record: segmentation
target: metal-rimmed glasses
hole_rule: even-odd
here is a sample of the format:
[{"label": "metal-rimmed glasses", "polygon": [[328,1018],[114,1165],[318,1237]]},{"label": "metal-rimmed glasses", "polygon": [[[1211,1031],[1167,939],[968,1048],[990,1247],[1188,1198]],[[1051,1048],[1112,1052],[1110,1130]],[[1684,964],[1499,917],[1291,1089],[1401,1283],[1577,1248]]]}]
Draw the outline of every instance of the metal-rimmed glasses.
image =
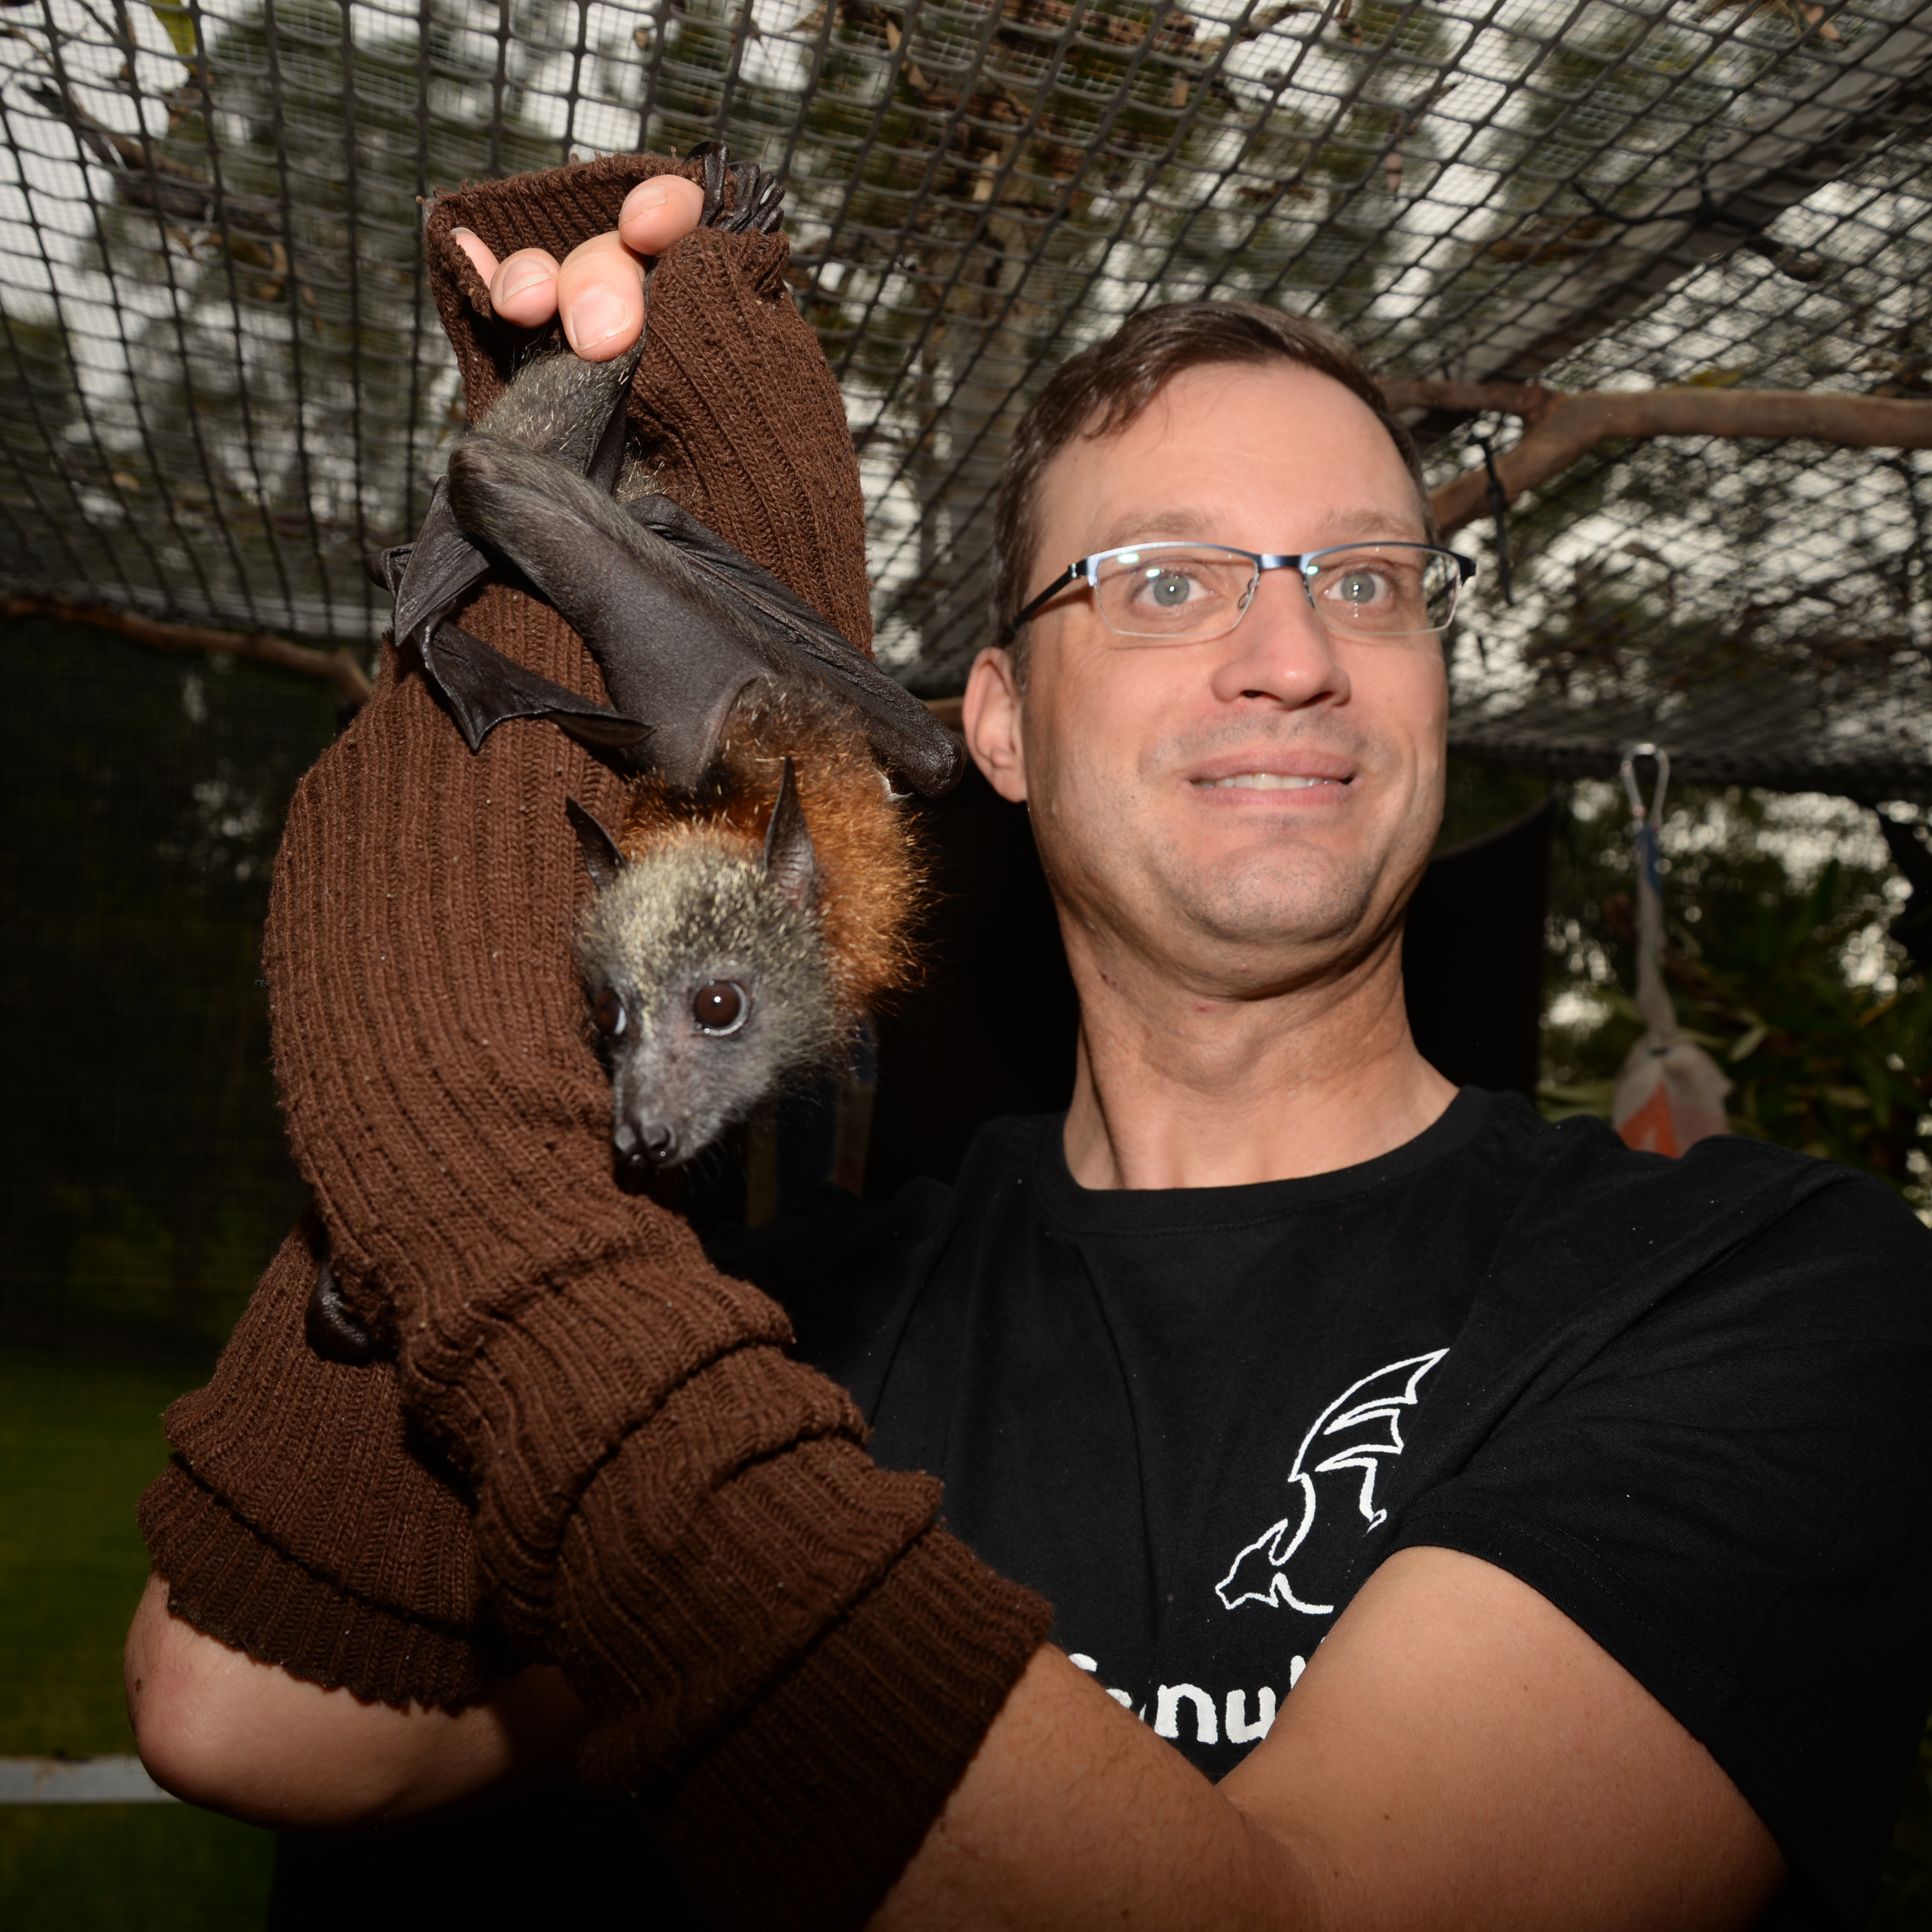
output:
[{"label": "metal-rimmed glasses", "polygon": [[1441,634],[1451,620],[1461,586],[1476,574],[1474,560],[1444,548],[1398,542],[1339,545],[1295,555],[1255,553],[1222,544],[1156,541],[1120,547],[1078,559],[1024,606],[1001,634],[1006,643],[1054,596],[1080,581],[1090,585],[1102,621],[1118,635],[1156,641],[1191,643],[1224,636],[1239,625],[1265,572],[1289,568],[1299,572],[1312,609],[1330,634],[1343,640]]}]

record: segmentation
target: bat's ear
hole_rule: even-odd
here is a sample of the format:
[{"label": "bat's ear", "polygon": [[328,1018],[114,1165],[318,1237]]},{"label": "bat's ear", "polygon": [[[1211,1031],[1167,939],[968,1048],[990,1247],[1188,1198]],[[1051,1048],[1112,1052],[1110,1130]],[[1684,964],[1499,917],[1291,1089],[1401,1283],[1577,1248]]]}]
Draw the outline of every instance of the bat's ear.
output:
[{"label": "bat's ear", "polygon": [[566,811],[575,833],[587,871],[597,891],[604,891],[616,882],[626,865],[620,850],[608,830],[590,813],[574,799],[566,800]]},{"label": "bat's ear", "polygon": [[818,881],[816,860],[796,783],[794,760],[789,756],[784,760],[779,790],[764,848],[764,866],[767,879],[800,907],[808,907],[816,898]]}]

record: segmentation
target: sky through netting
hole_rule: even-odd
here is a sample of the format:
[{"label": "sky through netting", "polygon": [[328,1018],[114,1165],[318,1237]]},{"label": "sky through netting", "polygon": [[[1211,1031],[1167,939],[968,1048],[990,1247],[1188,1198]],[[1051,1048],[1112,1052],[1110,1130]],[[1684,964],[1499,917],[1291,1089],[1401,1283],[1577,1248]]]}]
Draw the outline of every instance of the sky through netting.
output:
[{"label": "sky through netting", "polygon": [[[387,616],[362,559],[412,531],[461,416],[452,362],[426,300],[417,197],[464,179],[716,137],[785,178],[796,295],[842,383],[868,491],[882,658],[922,694],[956,692],[988,631],[984,562],[992,486],[1018,413],[1064,355],[1141,305],[1186,296],[1243,296],[1311,312],[1346,331],[1388,376],[1544,381],[1566,388],[1688,383],[1932,398],[1932,0],[1750,0],[1168,6],[1071,0],[664,0],[653,8],[606,4],[18,0],[0,6],[0,544],[5,590],[364,648]],[[1453,659],[1460,743],[1555,772],[1606,770],[1635,738],[1667,742],[1686,775],[1932,800],[1932,454],[1704,439],[1606,446],[1519,507],[1508,529],[1515,600],[1503,604],[1491,525],[1458,537],[1486,566]],[[1417,418],[1438,478],[1480,460],[1476,437],[1508,444],[1513,422],[1434,412]]]}]

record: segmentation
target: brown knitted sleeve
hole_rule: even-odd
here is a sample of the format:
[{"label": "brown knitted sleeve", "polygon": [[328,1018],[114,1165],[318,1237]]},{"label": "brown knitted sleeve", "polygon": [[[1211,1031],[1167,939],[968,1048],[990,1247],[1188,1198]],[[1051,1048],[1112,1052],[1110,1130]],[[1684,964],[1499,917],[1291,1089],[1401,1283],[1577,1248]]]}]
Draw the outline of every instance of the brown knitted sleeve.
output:
[{"label": "brown knitted sleeve", "polygon": [[[365,710],[299,788],[279,857],[266,945],[278,1067],[293,1144],[357,1311],[394,1338],[405,1404],[474,1486],[478,1562],[494,1611],[515,1636],[559,1661],[598,1717],[583,1768],[654,1800],[694,1892],[720,1924],[832,1927],[861,1923],[904,1868],[1046,1631],[1047,1606],[988,1571],[934,1525],[938,1485],[872,1465],[850,1398],[788,1356],[784,1316],[761,1294],[712,1270],[682,1222],[613,1180],[608,1087],[587,1044],[569,938],[585,885],[563,808],[570,796],[607,817],[618,808],[617,781],[547,724],[506,723],[472,756],[422,684],[390,664]],[[634,414],[672,493],[850,633],[864,636],[865,566],[855,463],[835,385],[784,287],[783,240],[702,231],[665,256],[656,274]],[[639,163],[607,162],[469,190],[437,202],[428,230],[436,289],[477,406],[518,351],[481,309],[448,228],[470,226],[500,254],[536,240],[559,252],[611,222]],[[602,684],[583,646],[556,615],[509,586],[490,586],[455,620],[532,671],[595,697]]]},{"label": "brown knitted sleeve", "polygon": [[308,1680],[388,1703],[459,1707],[480,1694],[491,1659],[478,1630],[480,1604],[467,1502],[411,1443],[388,1364],[353,1367],[322,1360],[307,1343],[303,1317],[322,1256],[320,1228],[310,1221],[292,1232],[269,1266],[206,1387],[176,1402],[164,1419],[175,1458],[142,1500],[139,1521],[175,1613],[221,1642]]}]

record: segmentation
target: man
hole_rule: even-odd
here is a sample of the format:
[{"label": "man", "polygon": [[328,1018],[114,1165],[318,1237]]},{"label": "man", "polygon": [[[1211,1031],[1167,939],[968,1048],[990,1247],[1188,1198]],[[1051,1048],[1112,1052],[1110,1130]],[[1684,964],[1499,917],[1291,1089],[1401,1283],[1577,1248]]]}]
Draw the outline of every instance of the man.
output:
[{"label": "man", "polygon": [[[1065,1122],[997,1124],[976,1142],[957,1186],[746,1239],[723,1258],[786,1302],[807,1354],[860,1396],[880,1462],[941,1475],[951,1527],[992,1565],[1052,1598],[1058,1617],[874,1921],[880,1925],[1832,1925],[1862,1918],[1931,1683],[1927,1237],[1876,1185],[1748,1143],[1708,1144],[1677,1165],[1628,1154],[1593,1124],[1544,1126],[1520,1105],[1454,1090],[1417,1054],[1403,1016],[1400,920],[1440,820],[1447,703],[1442,634],[1455,568],[1438,557],[1414,464],[1339,345],[1244,310],[1191,310],[1144,320],[1063,371],[1022,431],[1002,508],[1000,611],[1013,634],[974,665],[964,713],[968,747],[995,788],[1029,807],[1082,1002],[1076,1094]],[[435,1808],[557,1752],[575,1723],[567,1694],[537,1677],[455,1714],[359,1705],[248,1660],[170,1617],[158,1584],[130,1636],[131,1696],[144,1756],[184,1794],[258,1818],[329,1824]],[[580,354],[620,353],[641,314],[631,250],[663,247],[696,213],[682,184],[640,188],[619,230],[564,262],[465,244],[502,314],[527,326],[559,310]]]}]

